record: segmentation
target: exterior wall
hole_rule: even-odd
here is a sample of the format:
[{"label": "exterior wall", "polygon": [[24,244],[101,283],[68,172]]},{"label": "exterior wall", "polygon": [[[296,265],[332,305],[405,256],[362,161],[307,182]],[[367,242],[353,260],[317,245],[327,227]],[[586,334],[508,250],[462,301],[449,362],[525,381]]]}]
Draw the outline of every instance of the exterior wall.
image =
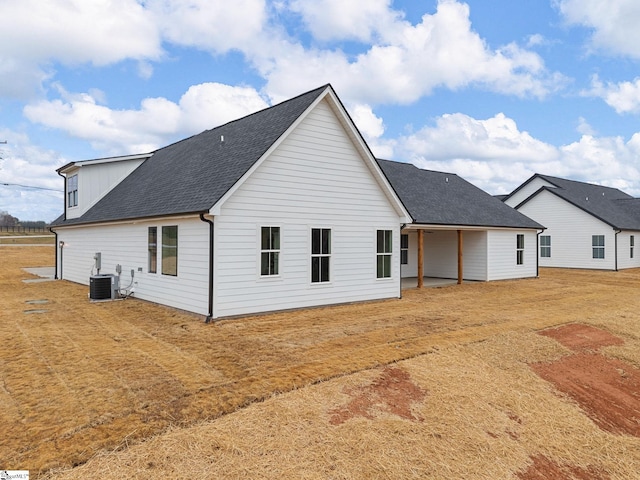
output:
[{"label": "exterior wall", "polygon": [[[424,272],[426,277],[449,278],[458,278],[458,248],[457,231],[434,231],[424,233]],[[464,231],[463,236],[463,279],[468,280],[486,280],[486,232]]]},{"label": "exterior wall", "polygon": [[408,260],[406,265],[401,265],[401,274],[402,278],[413,277],[417,277],[418,253],[417,255],[418,247],[417,248],[418,243],[417,232],[412,230],[413,231],[407,231],[401,232],[408,235],[409,246],[408,251]]},{"label": "exterior wall", "polygon": [[[541,234],[551,236],[551,258],[543,257],[539,259],[541,267],[553,267],[599,269],[615,270],[615,233],[612,227],[549,192],[541,192],[517,210],[548,228]],[[592,259],[592,235],[605,235],[605,259]]]},{"label": "exterior wall", "polygon": [[[537,277],[537,231],[533,230],[489,230],[487,239],[488,247],[488,280],[498,280]],[[517,265],[517,234],[524,234],[524,243],[523,264]]]},{"label": "exterior wall", "polygon": [[[220,215],[215,218],[215,248],[214,317],[220,317],[266,311],[394,297],[400,297],[400,219],[328,104],[322,101],[230,197],[222,206]],[[312,227],[331,228],[331,282],[324,284],[310,284],[310,236]],[[280,274],[272,277],[260,277],[260,226],[278,226],[281,230]],[[393,230],[392,277],[385,279],[376,279],[376,229]]]},{"label": "exterior wall", "polygon": [[134,159],[125,161],[115,161],[111,163],[101,163],[93,165],[84,165],[77,169],[66,174],[67,179],[74,174],[78,174],[78,206],[69,208],[67,206],[67,198],[65,201],[66,214],[68,219],[78,218],[119,183],[142,163],[143,159]]},{"label": "exterior wall", "polygon": [[[131,224],[108,225],[77,228],[57,228],[58,240],[65,243],[62,253],[63,261],[62,278],[85,285],[89,284],[90,276],[97,273],[94,267],[94,256],[97,251],[102,253],[102,267],[100,272],[105,274],[116,273],[116,264],[122,265],[121,287],[126,287],[131,281],[131,270],[134,269],[135,297],[201,314],[208,314],[208,271],[209,225],[197,219],[167,219]],[[161,229],[162,225],[178,225],[178,276],[161,275]],[[148,230],[150,226],[158,226],[158,273],[153,274],[148,272]],[[58,254],[59,261],[61,256],[59,249]]]},{"label": "exterior wall", "polygon": [[[640,232],[634,231],[622,231],[617,236],[618,266],[617,264],[618,269],[636,268],[640,268]],[[631,258],[630,249],[630,237],[633,236],[634,238],[633,258]]]},{"label": "exterior wall", "polygon": [[546,186],[555,188],[555,186],[548,182],[538,177],[536,177],[530,182],[519,190],[511,197],[505,201],[506,204],[514,208],[533,194],[537,191],[542,187]]}]

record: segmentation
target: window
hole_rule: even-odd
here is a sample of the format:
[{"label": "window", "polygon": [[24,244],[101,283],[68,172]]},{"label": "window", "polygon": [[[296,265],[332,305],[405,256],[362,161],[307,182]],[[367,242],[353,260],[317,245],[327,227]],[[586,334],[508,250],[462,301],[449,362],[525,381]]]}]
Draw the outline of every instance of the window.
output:
[{"label": "window", "polygon": [[630,258],[634,258],[634,250],[635,242],[634,235],[630,235]]},{"label": "window", "polygon": [[524,234],[517,234],[516,257],[516,264],[519,265],[523,265],[524,263]]},{"label": "window", "polygon": [[68,203],[68,207],[73,207],[78,205],[78,174],[69,177],[67,181],[67,189]]},{"label": "window", "polygon": [[330,267],[331,245],[331,229],[321,228],[311,228],[311,282],[315,283],[330,282]]},{"label": "window", "polygon": [[279,274],[280,235],[280,227],[261,227],[261,276],[273,276]]},{"label": "window", "polygon": [[540,257],[550,258],[551,256],[551,236],[547,235],[543,235],[545,236],[540,236]]},{"label": "window", "polygon": [[391,278],[392,253],[392,230],[377,230],[377,248],[376,252],[377,278]]},{"label": "window", "polygon": [[402,234],[401,237],[401,264],[404,265],[408,264],[408,259],[409,239],[408,234]]},{"label": "window", "polygon": [[148,269],[149,273],[157,273],[157,227],[148,227]]},{"label": "window", "polygon": [[592,235],[592,255],[594,259],[605,259],[605,235]]},{"label": "window", "polygon": [[178,256],[178,226],[162,226],[162,274],[164,275],[177,276]]}]

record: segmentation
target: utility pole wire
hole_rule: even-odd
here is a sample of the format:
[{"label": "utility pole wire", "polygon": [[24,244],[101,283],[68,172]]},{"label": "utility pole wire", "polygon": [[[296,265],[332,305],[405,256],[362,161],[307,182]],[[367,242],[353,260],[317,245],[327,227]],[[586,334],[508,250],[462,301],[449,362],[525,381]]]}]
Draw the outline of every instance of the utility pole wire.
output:
[{"label": "utility pole wire", "polygon": [[2,182],[0,185],[5,186],[15,186],[25,188],[29,188],[34,189],[51,191],[58,192],[63,192],[63,190],[58,189],[54,189],[43,187],[34,186],[19,184]]}]

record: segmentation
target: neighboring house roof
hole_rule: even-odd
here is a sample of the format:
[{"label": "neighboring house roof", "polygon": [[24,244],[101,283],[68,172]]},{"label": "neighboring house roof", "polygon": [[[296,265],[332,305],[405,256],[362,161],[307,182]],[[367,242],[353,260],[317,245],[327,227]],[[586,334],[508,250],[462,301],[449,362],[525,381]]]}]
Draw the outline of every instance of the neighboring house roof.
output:
[{"label": "neighboring house roof", "polygon": [[378,159],[378,162],[394,189],[417,224],[492,227],[525,228],[540,229],[544,227],[491,195],[454,174],[420,169],[411,164]]},{"label": "neighboring house roof", "polygon": [[139,218],[200,213],[207,212],[225,195],[298,119],[330,86],[326,85],[279,104],[178,142],[158,150],[84,214],[78,218],[67,220],[62,216],[53,222],[54,226],[92,223]]},{"label": "neighboring house roof", "polygon": [[543,191],[547,191],[559,197],[580,209],[619,230],[640,230],[640,200],[633,197],[615,188],[539,174],[535,174],[520,187],[509,196],[517,192],[522,187],[536,178],[540,178],[555,186],[555,188],[547,186],[541,188],[514,208],[518,208],[526,203]]}]

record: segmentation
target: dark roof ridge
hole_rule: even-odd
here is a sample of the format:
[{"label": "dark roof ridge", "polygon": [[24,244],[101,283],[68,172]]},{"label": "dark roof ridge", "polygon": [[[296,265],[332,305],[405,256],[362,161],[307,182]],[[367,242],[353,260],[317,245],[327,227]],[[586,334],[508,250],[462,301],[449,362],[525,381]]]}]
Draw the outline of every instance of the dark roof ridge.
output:
[{"label": "dark roof ridge", "polygon": [[385,159],[381,158],[376,158],[376,160],[381,161],[395,163],[393,164],[409,165],[419,170],[439,174],[456,176],[461,178],[457,173],[441,171],[439,170],[427,169],[419,167],[413,163],[396,160]]}]

